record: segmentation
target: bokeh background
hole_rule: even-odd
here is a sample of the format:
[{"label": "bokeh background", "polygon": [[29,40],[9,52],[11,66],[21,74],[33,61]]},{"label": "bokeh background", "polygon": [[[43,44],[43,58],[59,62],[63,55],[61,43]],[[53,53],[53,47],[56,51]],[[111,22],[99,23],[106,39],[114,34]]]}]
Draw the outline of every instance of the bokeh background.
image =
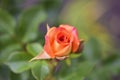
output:
[{"label": "bokeh background", "polygon": [[[120,0],[0,0],[0,80],[56,80],[109,80],[120,80],[120,4]],[[46,24],[49,24],[50,27],[55,26],[57,27],[61,24],[68,24],[76,27],[78,31],[79,35],[80,38],[85,40],[83,52],[78,55],[72,55],[72,57],[66,60],[60,62],[60,63],[57,67],[57,71],[54,71],[52,66],[56,66],[55,62],[47,61],[41,61],[34,63],[29,63],[28,61],[42,50],[42,46],[44,45],[44,36],[46,32]],[[31,67],[31,65],[35,65],[35,67]]]}]

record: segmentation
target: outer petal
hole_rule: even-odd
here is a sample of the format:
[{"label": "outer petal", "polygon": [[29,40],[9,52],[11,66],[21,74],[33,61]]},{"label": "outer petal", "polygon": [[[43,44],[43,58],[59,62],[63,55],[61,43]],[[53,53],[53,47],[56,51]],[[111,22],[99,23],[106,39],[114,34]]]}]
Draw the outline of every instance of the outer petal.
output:
[{"label": "outer petal", "polygon": [[47,36],[49,36],[50,43],[52,43],[54,39],[54,36],[56,32],[56,27],[53,27],[49,29],[46,35]]},{"label": "outer petal", "polygon": [[45,36],[45,42],[46,40],[44,47],[44,52],[45,50],[50,57],[51,55],[51,58],[54,58],[55,56],[52,50],[51,43],[50,45],[50,40],[48,36]]},{"label": "outer petal", "polygon": [[72,32],[74,39],[73,37],[72,49],[73,52],[76,52],[80,44],[80,40],[79,40],[77,31],[74,27],[73,29]]},{"label": "outer petal", "polygon": [[70,33],[74,27],[72,26],[67,25],[63,24],[63,25],[58,26],[61,27],[69,31]]},{"label": "outer petal", "polygon": [[71,49],[72,45],[70,44],[68,45],[67,45],[63,47],[57,51],[55,52],[55,56],[58,57],[63,56],[67,56],[71,51]]},{"label": "outer petal", "polygon": [[49,29],[48,30],[46,35],[49,36],[53,34],[53,33],[56,28],[57,27],[53,27]]},{"label": "outer petal", "polygon": [[55,40],[54,39],[54,44],[52,46],[54,53],[55,53],[62,50],[63,48],[69,45],[69,43],[60,44]]},{"label": "outer petal", "polygon": [[50,59],[52,57],[50,56],[44,51],[43,52],[39,54],[35,57],[30,60],[31,61],[41,59]]}]

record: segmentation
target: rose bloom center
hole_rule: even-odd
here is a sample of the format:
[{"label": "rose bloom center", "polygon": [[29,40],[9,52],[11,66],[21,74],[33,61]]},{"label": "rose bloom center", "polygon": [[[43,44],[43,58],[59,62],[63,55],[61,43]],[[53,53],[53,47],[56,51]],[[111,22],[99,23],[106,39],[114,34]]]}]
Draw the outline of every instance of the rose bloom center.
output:
[{"label": "rose bloom center", "polygon": [[68,34],[61,32],[57,35],[57,41],[60,43],[69,43],[70,41],[70,36]]}]

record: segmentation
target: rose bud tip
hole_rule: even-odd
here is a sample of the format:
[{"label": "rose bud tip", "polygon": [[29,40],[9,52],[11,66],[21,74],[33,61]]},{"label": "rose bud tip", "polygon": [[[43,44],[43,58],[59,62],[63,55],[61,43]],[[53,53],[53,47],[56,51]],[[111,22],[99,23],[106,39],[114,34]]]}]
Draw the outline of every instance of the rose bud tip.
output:
[{"label": "rose bud tip", "polygon": [[47,32],[50,28],[50,27],[47,23],[46,28],[47,26]]},{"label": "rose bud tip", "polygon": [[80,40],[80,44],[76,52],[74,53],[81,53],[83,51],[84,45],[84,41],[86,40],[82,39]]},{"label": "rose bud tip", "polygon": [[84,43],[85,41],[86,40],[82,39],[81,38],[80,43]]}]

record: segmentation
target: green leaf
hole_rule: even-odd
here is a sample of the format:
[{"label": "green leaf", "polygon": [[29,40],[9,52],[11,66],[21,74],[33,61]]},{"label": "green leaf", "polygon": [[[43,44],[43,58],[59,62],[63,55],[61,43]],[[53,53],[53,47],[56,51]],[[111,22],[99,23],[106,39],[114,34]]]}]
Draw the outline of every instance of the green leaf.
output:
[{"label": "green leaf", "polygon": [[10,80],[10,71],[7,66],[3,65],[0,65],[0,80]]},{"label": "green leaf", "polygon": [[0,64],[2,62],[6,62],[7,61],[9,56],[10,56],[13,51],[21,50],[21,46],[18,44],[12,44],[5,47],[5,48],[1,50],[0,57]]},{"label": "green leaf", "polygon": [[71,59],[69,58],[65,60],[67,65],[70,66],[71,64]]},{"label": "green leaf", "polygon": [[99,46],[101,46],[99,42],[96,38],[92,37],[90,38],[89,39],[85,44],[84,50],[83,51],[83,55],[87,60],[92,61],[98,61],[101,57],[102,49],[100,48],[103,48]]},{"label": "green leaf", "polygon": [[37,61],[36,64],[32,69],[32,73],[36,80],[44,80],[46,76],[47,76],[49,72],[49,68],[47,63],[44,61]]},{"label": "green leaf", "polygon": [[5,11],[1,9],[0,10],[0,32],[5,33],[9,33],[7,34],[13,35],[14,31],[14,28],[16,24],[15,21],[11,15]]},{"label": "green leaf", "polygon": [[39,24],[41,24],[46,18],[46,14],[43,8],[38,6],[34,6],[36,7],[33,7],[27,10],[23,11],[24,12],[20,15],[18,25],[16,32],[16,33],[18,36],[18,38],[22,39],[22,42],[25,43],[29,41],[32,41],[36,39],[37,35],[38,28]]},{"label": "green leaf", "polygon": [[15,79],[20,80],[35,80],[30,71],[26,71],[18,74],[11,72],[10,75],[10,79],[8,80],[17,80]]},{"label": "green leaf", "polygon": [[78,65],[74,65],[75,68],[72,69],[74,70],[69,73],[72,73],[67,76],[62,79],[64,80],[74,80],[72,79],[79,80],[84,80],[84,79],[92,70],[95,65],[94,63],[90,62],[86,62],[88,61],[84,62],[83,62]]},{"label": "green leaf", "polygon": [[81,56],[82,54],[83,53],[77,54],[78,53],[74,53],[70,55],[70,58],[77,58]]},{"label": "green leaf", "polygon": [[95,66],[95,63],[91,62],[86,62],[88,61],[80,63],[80,65],[78,67],[79,73],[78,71],[79,77],[82,77],[80,78],[87,76],[92,70]]},{"label": "green leaf", "polygon": [[31,55],[35,56],[41,52],[42,50],[42,46],[40,44],[36,43],[31,43],[33,44],[28,44],[26,48],[27,48],[27,50]]},{"label": "green leaf", "polygon": [[[5,43],[10,41],[11,40],[11,36],[8,34],[4,34],[0,35],[0,43]],[[12,40],[13,40],[13,39],[12,38]]]},{"label": "green leaf", "polygon": [[11,54],[8,59],[8,62],[6,62],[6,65],[8,65],[12,71],[16,73],[20,73],[25,71],[31,68],[32,65],[33,67],[33,63],[27,62],[33,57],[29,56],[26,52],[15,52]]},{"label": "green leaf", "polygon": [[[88,78],[90,80],[95,80],[93,79],[100,80],[110,80],[111,78],[111,74],[114,75],[115,75],[119,74],[120,70],[120,59],[118,58],[119,59],[116,58],[113,62],[111,61],[109,65],[108,63],[103,65],[102,65],[95,68],[94,72],[91,72],[93,73],[89,75]],[[99,66],[100,64],[99,62],[99,64],[97,63]],[[113,56],[112,55],[112,57],[113,57]]]}]

